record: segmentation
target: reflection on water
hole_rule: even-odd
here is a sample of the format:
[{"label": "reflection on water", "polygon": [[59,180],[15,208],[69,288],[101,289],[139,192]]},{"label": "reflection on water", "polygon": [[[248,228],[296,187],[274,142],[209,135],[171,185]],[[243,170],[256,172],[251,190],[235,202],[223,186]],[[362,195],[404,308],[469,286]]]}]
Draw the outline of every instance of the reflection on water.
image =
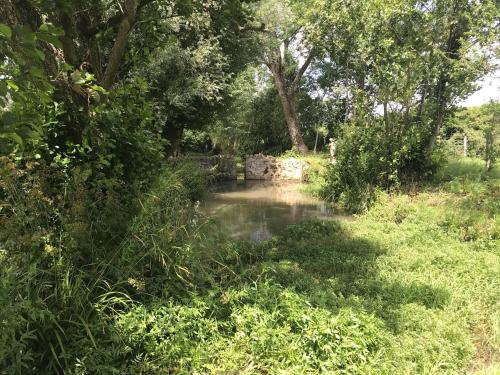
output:
[{"label": "reflection on water", "polygon": [[264,181],[244,181],[228,183],[219,186],[200,206],[202,211],[213,218],[219,224],[221,229],[234,238],[259,242],[269,239],[274,235],[278,234],[290,224],[309,218],[328,219],[345,217],[334,215],[330,206],[322,201],[306,195],[298,191],[299,183],[275,183]]}]

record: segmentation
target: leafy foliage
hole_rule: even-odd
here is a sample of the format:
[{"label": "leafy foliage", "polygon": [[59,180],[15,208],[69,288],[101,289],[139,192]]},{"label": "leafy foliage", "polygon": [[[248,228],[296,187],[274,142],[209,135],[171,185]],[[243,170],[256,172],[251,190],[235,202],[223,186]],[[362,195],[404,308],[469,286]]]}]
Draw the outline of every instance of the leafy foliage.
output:
[{"label": "leafy foliage", "polygon": [[[499,16],[493,1],[380,2],[240,0],[204,1],[108,0],[4,0],[0,12],[0,306],[0,374],[233,373],[457,373],[495,362],[497,353],[498,229],[498,173],[493,165],[498,106],[494,104],[449,122],[456,101],[474,90],[473,82],[487,72]],[[259,245],[228,240],[196,208],[214,177],[201,172],[196,164],[164,157],[182,150],[244,154],[262,151],[296,157],[310,146],[324,147],[329,136],[338,141],[336,163],[320,174],[327,163],[323,156],[308,156],[313,163],[307,174],[325,197],[367,214],[345,224],[312,221],[293,225],[281,236]],[[430,179],[437,155],[431,152],[442,129],[445,138],[471,130],[486,134],[484,146],[471,136],[473,154],[486,153],[488,172],[474,159],[447,166]],[[390,195],[380,192],[425,179],[432,185],[420,195]],[[473,357],[476,336],[489,354],[484,363]]]},{"label": "leafy foliage", "polygon": [[[443,130],[443,136],[446,140],[449,151],[456,155],[464,155],[463,139],[466,135],[468,139],[467,146],[467,152],[468,156],[485,158],[486,154],[486,135],[491,132],[494,138],[497,138],[499,119],[499,103],[492,102],[479,107],[471,108],[462,108],[448,122]],[[493,151],[498,154],[498,149]]]},{"label": "leafy foliage", "polygon": [[357,212],[365,211],[374,201],[377,189],[388,189],[415,182],[429,176],[436,169],[438,162],[426,153],[419,134],[409,134],[400,140],[400,145],[396,145],[385,137],[383,123],[374,123],[369,127],[362,127],[349,124],[343,127],[341,139],[337,146],[336,157],[336,163],[330,166],[325,177],[325,183],[320,195],[329,200],[340,202],[348,209]]},{"label": "leafy foliage", "polygon": [[[498,256],[495,212],[498,199],[498,170],[486,174],[480,160],[454,162],[440,170],[434,183],[417,197],[383,194],[366,215],[345,223],[310,221],[290,226],[282,236],[260,245],[228,242],[216,234],[211,225],[200,231],[187,227],[188,205],[176,171],[166,173],[158,180],[124,238],[120,251],[87,282],[72,278],[54,286],[59,294],[37,306],[36,299],[11,300],[4,311],[15,312],[21,319],[12,322],[6,314],[9,330],[2,330],[4,359],[15,358],[19,347],[27,355],[8,362],[13,370],[16,363],[34,365],[45,346],[36,344],[42,339],[24,330],[26,322],[35,333],[44,328],[33,323],[41,318],[48,338],[50,328],[58,332],[51,344],[63,369],[79,373],[145,372],[150,373],[173,371],[180,373],[233,371],[247,373],[291,371],[310,373],[337,372],[341,373],[460,372],[467,368],[494,370],[498,341],[495,335]],[[23,296],[20,280],[10,268],[4,268],[2,291]],[[104,289],[89,290],[97,275],[124,280]],[[73,315],[52,316],[53,302],[65,303],[65,312]],[[485,357],[473,357],[475,340],[481,340],[482,351],[492,353]],[[87,303],[83,296],[94,302],[90,316]]]}]

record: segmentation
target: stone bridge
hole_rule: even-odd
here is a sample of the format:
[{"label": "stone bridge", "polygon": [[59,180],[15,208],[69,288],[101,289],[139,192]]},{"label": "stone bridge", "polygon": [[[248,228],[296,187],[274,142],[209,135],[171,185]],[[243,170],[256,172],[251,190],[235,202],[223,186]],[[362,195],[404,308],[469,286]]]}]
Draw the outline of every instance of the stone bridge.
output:
[{"label": "stone bridge", "polygon": [[[261,154],[256,155],[248,156],[245,163],[245,179],[250,180],[274,180],[305,181],[305,172],[309,165],[304,161],[294,158],[281,159]],[[178,161],[187,161],[196,163],[203,170],[216,180],[236,180],[238,176],[237,166],[234,157],[230,156],[218,155],[220,156],[186,156],[179,158],[171,158],[170,161],[174,163]]]},{"label": "stone bridge", "polygon": [[308,164],[301,160],[294,158],[279,159],[272,156],[268,156],[261,154],[260,154],[247,157],[245,165],[245,178],[249,180],[290,180],[301,181],[305,180],[305,174]]}]

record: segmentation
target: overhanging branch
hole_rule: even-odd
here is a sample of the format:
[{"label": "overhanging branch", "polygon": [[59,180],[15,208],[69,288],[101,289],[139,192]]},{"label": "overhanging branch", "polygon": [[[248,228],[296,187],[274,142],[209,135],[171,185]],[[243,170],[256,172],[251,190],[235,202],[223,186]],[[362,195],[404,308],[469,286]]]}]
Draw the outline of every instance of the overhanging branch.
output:
[{"label": "overhanging branch", "polygon": [[108,62],[101,84],[105,89],[110,89],[113,84],[126,48],[129,34],[136,20],[136,15],[138,8],[137,0],[126,0],[126,10],[125,16],[121,22],[118,31]]},{"label": "overhanging branch", "polygon": [[298,87],[303,76],[307,70],[315,56],[315,51],[311,50],[309,54],[304,63],[297,73],[292,83],[291,88],[292,91],[295,92],[297,91]]},{"label": "overhanging branch", "polygon": [[[114,27],[118,26],[128,15],[124,13],[119,13],[114,15],[105,21],[93,26],[86,30],[85,35],[89,38],[101,32]],[[157,0],[142,0],[137,6],[137,13],[141,11],[141,9],[148,5],[148,4],[152,3]]]}]

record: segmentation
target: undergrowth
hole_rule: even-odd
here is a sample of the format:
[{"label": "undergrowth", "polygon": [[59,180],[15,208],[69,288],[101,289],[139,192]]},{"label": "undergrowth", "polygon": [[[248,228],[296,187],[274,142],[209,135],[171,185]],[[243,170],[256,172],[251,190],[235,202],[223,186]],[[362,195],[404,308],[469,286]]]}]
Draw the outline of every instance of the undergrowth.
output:
[{"label": "undergrowth", "polygon": [[[36,296],[41,293],[21,277],[16,266],[3,257],[0,296],[3,305],[0,341],[2,373],[40,373],[48,355],[58,359],[53,366],[58,372],[81,374],[111,374],[115,373],[234,374],[459,374],[464,372],[494,374],[499,371],[500,328],[500,266],[498,208],[499,188],[498,169],[486,175],[477,162],[458,161],[442,169],[433,184],[407,194],[380,194],[374,206],[366,213],[347,223],[307,221],[290,226],[281,236],[261,244],[228,241],[209,222],[190,209],[189,194],[173,177],[159,180],[150,193],[141,200],[141,207],[106,267],[115,270],[91,284],[70,276],[67,284],[55,288],[68,293],[53,300],[67,303],[58,307]],[[54,322],[43,331],[49,346],[48,350],[32,322],[44,320]],[[76,313],[70,314],[70,307],[78,303]],[[87,292],[85,301],[74,296]]]}]

